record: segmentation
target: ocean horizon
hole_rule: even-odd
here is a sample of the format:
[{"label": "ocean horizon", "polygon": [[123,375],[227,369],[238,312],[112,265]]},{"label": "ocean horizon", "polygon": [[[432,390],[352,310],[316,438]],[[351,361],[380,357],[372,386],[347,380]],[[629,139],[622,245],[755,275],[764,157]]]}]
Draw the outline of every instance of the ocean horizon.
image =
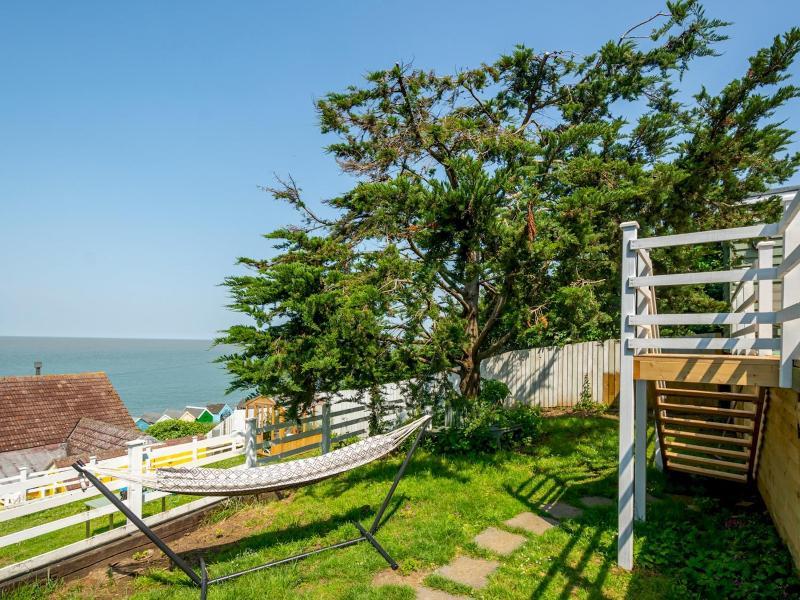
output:
[{"label": "ocean horizon", "polygon": [[213,346],[212,340],[174,339],[113,338],[0,336],[0,376],[19,375],[34,375],[34,361],[42,361],[42,374],[58,374],[102,371],[106,373],[134,419],[145,412],[160,412],[167,409],[179,409],[187,405],[203,405],[216,402],[226,402],[234,406],[245,394],[241,392],[226,395],[230,377],[223,366],[214,362],[216,358],[232,350],[230,346]]}]

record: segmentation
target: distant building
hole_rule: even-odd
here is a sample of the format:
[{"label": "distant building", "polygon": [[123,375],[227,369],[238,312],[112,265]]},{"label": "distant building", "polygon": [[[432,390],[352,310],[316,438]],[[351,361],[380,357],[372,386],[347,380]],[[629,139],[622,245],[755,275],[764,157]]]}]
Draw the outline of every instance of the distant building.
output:
[{"label": "distant building", "polygon": [[149,412],[143,414],[135,420],[135,424],[138,429],[142,431],[146,431],[149,427],[158,422],[162,415],[158,413],[153,412]]},{"label": "distant building", "polygon": [[182,415],[185,414],[183,410],[168,409],[164,411],[162,415],[157,419],[157,423],[174,419],[181,419]]},{"label": "distant building", "polygon": [[190,422],[213,423],[214,421],[213,415],[204,407],[187,406],[179,418],[184,421]]},{"label": "distant building", "polygon": [[218,423],[223,420],[227,418],[233,413],[233,409],[229,405],[225,403],[213,403],[205,405],[208,412],[212,414],[214,423]]},{"label": "distant building", "polygon": [[102,458],[125,453],[127,441],[143,437],[104,372],[73,374],[0,377],[0,404],[3,414],[0,424],[0,476],[11,476],[19,473],[20,467],[32,472],[45,470],[67,457],[93,455]]}]

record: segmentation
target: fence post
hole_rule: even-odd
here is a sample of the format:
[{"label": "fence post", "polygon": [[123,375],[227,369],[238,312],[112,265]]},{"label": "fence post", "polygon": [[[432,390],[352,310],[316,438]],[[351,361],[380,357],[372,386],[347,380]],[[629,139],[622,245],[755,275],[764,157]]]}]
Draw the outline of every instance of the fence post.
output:
[{"label": "fence post", "polygon": [[245,453],[246,461],[245,463],[247,468],[252,468],[257,466],[256,440],[257,428],[257,420],[254,416],[246,420],[245,435]]},{"label": "fence post", "polygon": [[326,400],[322,406],[322,433],[321,450],[322,454],[326,454],[330,452],[331,444],[331,404],[329,400]]},{"label": "fence post", "polygon": [[[141,475],[143,471],[143,452],[145,441],[141,439],[126,442],[128,453],[128,467],[129,473],[136,475]],[[127,503],[131,511],[138,517],[142,517],[143,493],[143,487],[141,483],[132,481],[127,483]]]},{"label": "fence post", "polygon": [[618,517],[618,563],[621,568],[631,570],[633,566],[634,479],[634,436],[635,432],[634,413],[634,351],[630,346],[630,341],[636,337],[636,328],[630,324],[629,317],[636,313],[636,290],[630,286],[629,279],[637,274],[637,263],[635,250],[631,248],[631,241],[637,239],[639,224],[634,221],[622,223],[621,284],[621,336],[619,426]]},{"label": "fence post", "polygon": [[[28,477],[28,466],[19,467],[19,482],[27,481]],[[27,488],[23,488],[21,491],[21,502],[27,502]]]},{"label": "fence post", "polygon": [[[774,284],[772,280],[758,280],[758,313],[769,313],[774,311]],[[773,256],[775,241],[762,241],[757,244],[758,254],[758,269],[773,268]],[[759,323],[757,327],[757,333],[756,337],[759,339],[771,339],[773,336],[773,324]],[[758,354],[765,355],[772,355],[772,350],[768,349],[760,349]]]},{"label": "fence post", "polygon": [[195,435],[192,438],[192,462],[195,463],[198,461],[198,437],[199,436]]}]

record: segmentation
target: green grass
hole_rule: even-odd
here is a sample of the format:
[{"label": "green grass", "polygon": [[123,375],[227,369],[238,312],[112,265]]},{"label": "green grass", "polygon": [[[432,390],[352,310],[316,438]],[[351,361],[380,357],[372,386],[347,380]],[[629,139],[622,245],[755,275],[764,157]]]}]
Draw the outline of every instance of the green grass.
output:
[{"label": "green grass", "polygon": [[[476,547],[471,540],[476,534],[525,510],[537,511],[540,503],[561,499],[577,506],[582,495],[616,496],[616,421],[604,418],[559,417],[545,421],[543,438],[530,454],[503,452],[493,455],[442,457],[419,450],[402,482],[378,538],[401,565],[402,573],[430,572],[460,554],[500,559],[501,565],[484,591],[471,591],[435,575],[427,575],[426,586],[486,599],[628,598],[633,599],[799,597],[800,583],[792,573],[790,558],[762,510],[749,510],[745,515],[731,504],[733,491],[724,488],[722,500],[707,496],[720,490],[704,487],[688,490],[704,494],[694,501],[699,511],[688,509],[685,503],[670,498],[649,507],[648,523],[638,530],[635,548],[637,567],[632,573],[616,568],[616,506],[586,509],[581,518],[567,521],[540,536],[534,536],[510,557],[500,558]],[[301,551],[354,537],[353,518],[367,522],[383,496],[401,459],[400,455],[297,492],[288,499],[264,503],[234,502],[211,515],[204,529],[212,532],[241,528],[243,539],[231,544],[210,542],[185,556],[194,564],[201,553],[209,564],[212,578]],[[212,600],[257,598],[284,599],[411,600],[415,593],[407,586],[374,587],[370,581],[387,566],[368,544],[322,554],[297,564],[259,572],[211,588]],[[157,569],[135,579],[131,594],[138,600],[195,599],[198,592],[181,572]],[[652,494],[686,490],[685,484],[668,482],[652,469],[648,487]],[[99,593],[94,587],[71,584],[57,592],[59,598],[91,598]],[[43,598],[52,593],[51,588],[28,586],[10,595],[15,600]],[[109,578],[103,596],[125,596],[124,590]]]}]

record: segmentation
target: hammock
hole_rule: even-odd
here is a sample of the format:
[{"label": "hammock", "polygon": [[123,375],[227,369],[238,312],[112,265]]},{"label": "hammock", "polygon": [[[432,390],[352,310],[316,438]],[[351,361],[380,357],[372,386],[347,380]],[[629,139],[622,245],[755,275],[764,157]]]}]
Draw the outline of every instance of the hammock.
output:
[{"label": "hammock", "polygon": [[84,465],[84,469],[100,476],[108,476],[139,483],[154,490],[191,495],[212,496],[235,496],[280,491],[312,484],[359,467],[386,456],[398,447],[418,429],[430,421],[431,416],[425,416],[387,434],[377,435],[320,456],[246,469],[180,468],[161,468],[151,473],[138,475],[121,469],[105,468],[93,465]]},{"label": "hammock", "polygon": [[[72,466],[112,503],[134,525],[200,588],[200,599],[206,600],[209,586],[253,572],[297,561],[328,550],[344,548],[367,540],[395,571],[399,566],[375,537],[389,503],[431,419],[425,416],[387,434],[377,435],[321,456],[260,467],[240,469],[164,468],[148,474],[137,475],[121,470],[86,465],[80,460]],[[209,496],[233,496],[283,490],[309,485],[362,466],[385,456],[400,446],[413,432],[417,434],[375,516],[369,530],[356,520],[353,524],[361,535],[354,538],[216,578],[209,578],[203,557],[199,558],[199,573],[193,569],[111,490],[97,476],[109,476],[138,483],[160,491]]]}]

